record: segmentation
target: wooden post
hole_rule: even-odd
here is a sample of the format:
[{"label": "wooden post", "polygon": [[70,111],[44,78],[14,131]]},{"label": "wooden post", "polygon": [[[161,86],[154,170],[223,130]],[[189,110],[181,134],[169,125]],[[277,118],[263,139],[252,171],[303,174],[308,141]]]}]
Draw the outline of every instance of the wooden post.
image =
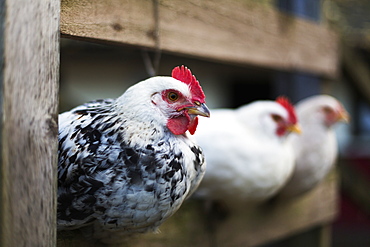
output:
[{"label": "wooden post", "polygon": [[0,5],[0,110],[1,115],[0,128],[0,189],[0,246],[55,246],[56,242],[56,172],[57,150],[57,111],[59,64],[59,23],[60,1],[30,0],[1,0]]}]

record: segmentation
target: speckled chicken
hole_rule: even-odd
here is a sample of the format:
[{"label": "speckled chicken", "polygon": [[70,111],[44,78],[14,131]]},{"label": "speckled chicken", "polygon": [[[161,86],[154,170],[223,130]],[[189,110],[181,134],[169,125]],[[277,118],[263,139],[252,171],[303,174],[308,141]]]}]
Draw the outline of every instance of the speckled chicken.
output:
[{"label": "speckled chicken", "polygon": [[290,197],[302,194],[314,188],[319,182],[323,180],[333,167],[337,156],[338,151],[336,137],[332,126],[339,121],[343,121],[347,122],[349,118],[348,114],[340,102],[333,97],[328,95],[317,95],[301,100],[296,106],[297,113],[302,127],[302,135],[298,136],[291,136],[290,140],[294,149],[296,160],[295,170],[290,180],[282,190],[279,195],[281,197]]},{"label": "speckled chicken", "polygon": [[89,225],[93,226],[93,236],[105,242],[113,242],[120,241],[122,237],[136,233],[143,233],[156,230],[163,222],[177,211],[186,198],[194,192],[203,177],[205,170],[205,164],[202,151],[193,141],[187,131],[192,134],[196,131],[198,120],[197,115],[209,117],[209,111],[205,104],[205,96],[198,82],[189,69],[183,66],[172,69],[172,77],[159,76],[150,78],[131,86],[123,95],[116,99],[99,100],[79,106],[59,115],[58,208],[57,212],[58,230],[74,229]]},{"label": "speckled chicken", "polygon": [[201,119],[200,126],[195,136],[199,144],[203,149],[207,163],[207,170],[196,196],[218,201],[222,201],[231,206],[240,202],[257,203],[264,201],[275,194],[287,181],[293,170],[293,153],[291,147],[287,141],[287,136],[293,131],[299,132],[296,115],[293,107],[286,98],[281,97],[274,101],[257,101],[240,107],[236,109],[224,109],[212,110],[212,119]]}]

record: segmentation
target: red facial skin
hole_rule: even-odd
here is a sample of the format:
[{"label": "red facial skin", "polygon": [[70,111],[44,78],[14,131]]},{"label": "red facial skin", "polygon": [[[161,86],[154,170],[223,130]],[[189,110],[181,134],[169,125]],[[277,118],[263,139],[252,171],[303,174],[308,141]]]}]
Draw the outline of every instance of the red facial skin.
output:
[{"label": "red facial skin", "polygon": [[324,114],[325,118],[324,117],[325,125],[329,127],[333,125],[339,121],[348,121],[348,116],[346,112],[343,107],[341,105],[335,109],[331,108],[333,107],[326,106],[322,107],[322,110]]},{"label": "red facial skin", "polygon": [[276,102],[283,106],[287,111],[289,115],[288,116],[288,121],[285,121],[281,116],[277,115],[272,115],[273,120],[277,123],[278,127],[276,131],[276,133],[278,136],[282,136],[286,134],[287,130],[287,129],[290,125],[294,125],[297,124],[297,118],[294,107],[288,99],[288,98],[281,96],[276,99]]},{"label": "red facial skin", "polygon": [[284,120],[281,116],[274,114],[271,115],[271,116],[274,121],[275,121],[277,125],[276,134],[279,136],[283,136],[287,133],[287,129],[289,125],[293,125],[293,123],[289,123]]},{"label": "red facial skin", "polygon": [[176,135],[180,135],[188,131],[193,135],[195,133],[198,122],[198,117],[188,114],[188,107],[194,107],[194,105],[190,99],[185,98],[185,96],[179,92],[175,90],[166,90],[162,92],[162,99],[168,103],[170,107],[173,111],[173,117],[170,118],[167,123],[167,126],[172,133]]},{"label": "red facial skin", "polygon": [[195,102],[201,104],[205,103],[205,96],[203,91],[199,83],[196,78],[187,67],[183,66],[177,66],[172,71],[172,77],[188,85],[192,95],[192,99],[186,99],[181,93],[177,92],[178,96],[178,99],[174,100],[168,97],[171,90],[167,90],[162,93],[162,98],[170,104],[174,111],[178,112],[178,114],[174,114],[174,116],[168,120],[167,126],[172,133],[176,135],[184,134],[187,130],[193,135],[197,129],[198,120],[197,116],[189,114],[187,107],[194,107]]}]

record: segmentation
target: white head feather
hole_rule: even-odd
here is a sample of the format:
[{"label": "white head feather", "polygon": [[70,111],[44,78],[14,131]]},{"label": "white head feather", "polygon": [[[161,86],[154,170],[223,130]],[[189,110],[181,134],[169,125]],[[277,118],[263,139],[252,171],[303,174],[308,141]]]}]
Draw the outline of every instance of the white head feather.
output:
[{"label": "white head feather", "polygon": [[169,115],[167,104],[161,97],[161,92],[171,89],[181,92],[185,97],[190,98],[191,94],[188,85],[174,78],[166,76],[158,76],[156,77],[152,77],[146,80],[140,82],[130,87],[122,96],[117,99],[116,104],[117,109],[129,119],[135,120],[140,122],[147,121],[145,122],[155,121],[161,125],[166,125]]},{"label": "white head feather", "polygon": [[271,138],[281,138],[276,135],[277,123],[270,117],[274,114],[281,116],[284,120],[288,121],[288,113],[286,109],[279,104],[273,101],[257,101],[250,104],[241,107],[236,110],[236,114],[239,116],[239,120],[249,127],[249,128],[253,128],[256,132],[260,132],[260,134],[265,135]]}]

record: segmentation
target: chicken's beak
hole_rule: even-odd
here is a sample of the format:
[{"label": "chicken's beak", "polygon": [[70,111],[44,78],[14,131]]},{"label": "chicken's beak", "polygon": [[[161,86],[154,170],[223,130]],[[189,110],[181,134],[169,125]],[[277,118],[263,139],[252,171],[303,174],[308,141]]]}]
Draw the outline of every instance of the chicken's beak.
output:
[{"label": "chicken's beak", "polygon": [[341,121],[347,123],[351,122],[350,121],[350,117],[348,113],[344,110],[342,111],[340,111],[337,118],[337,121]]},{"label": "chicken's beak", "polygon": [[302,132],[300,125],[297,123],[298,124],[291,125],[290,124],[287,128],[288,131],[298,133],[296,134],[301,134]]},{"label": "chicken's beak", "polygon": [[194,106],[186,107],[188,109],[188,113],[192,115],[198,115],[206,117],[210,117],[210,112],[207,106],[203,103],[199,103]]}]

